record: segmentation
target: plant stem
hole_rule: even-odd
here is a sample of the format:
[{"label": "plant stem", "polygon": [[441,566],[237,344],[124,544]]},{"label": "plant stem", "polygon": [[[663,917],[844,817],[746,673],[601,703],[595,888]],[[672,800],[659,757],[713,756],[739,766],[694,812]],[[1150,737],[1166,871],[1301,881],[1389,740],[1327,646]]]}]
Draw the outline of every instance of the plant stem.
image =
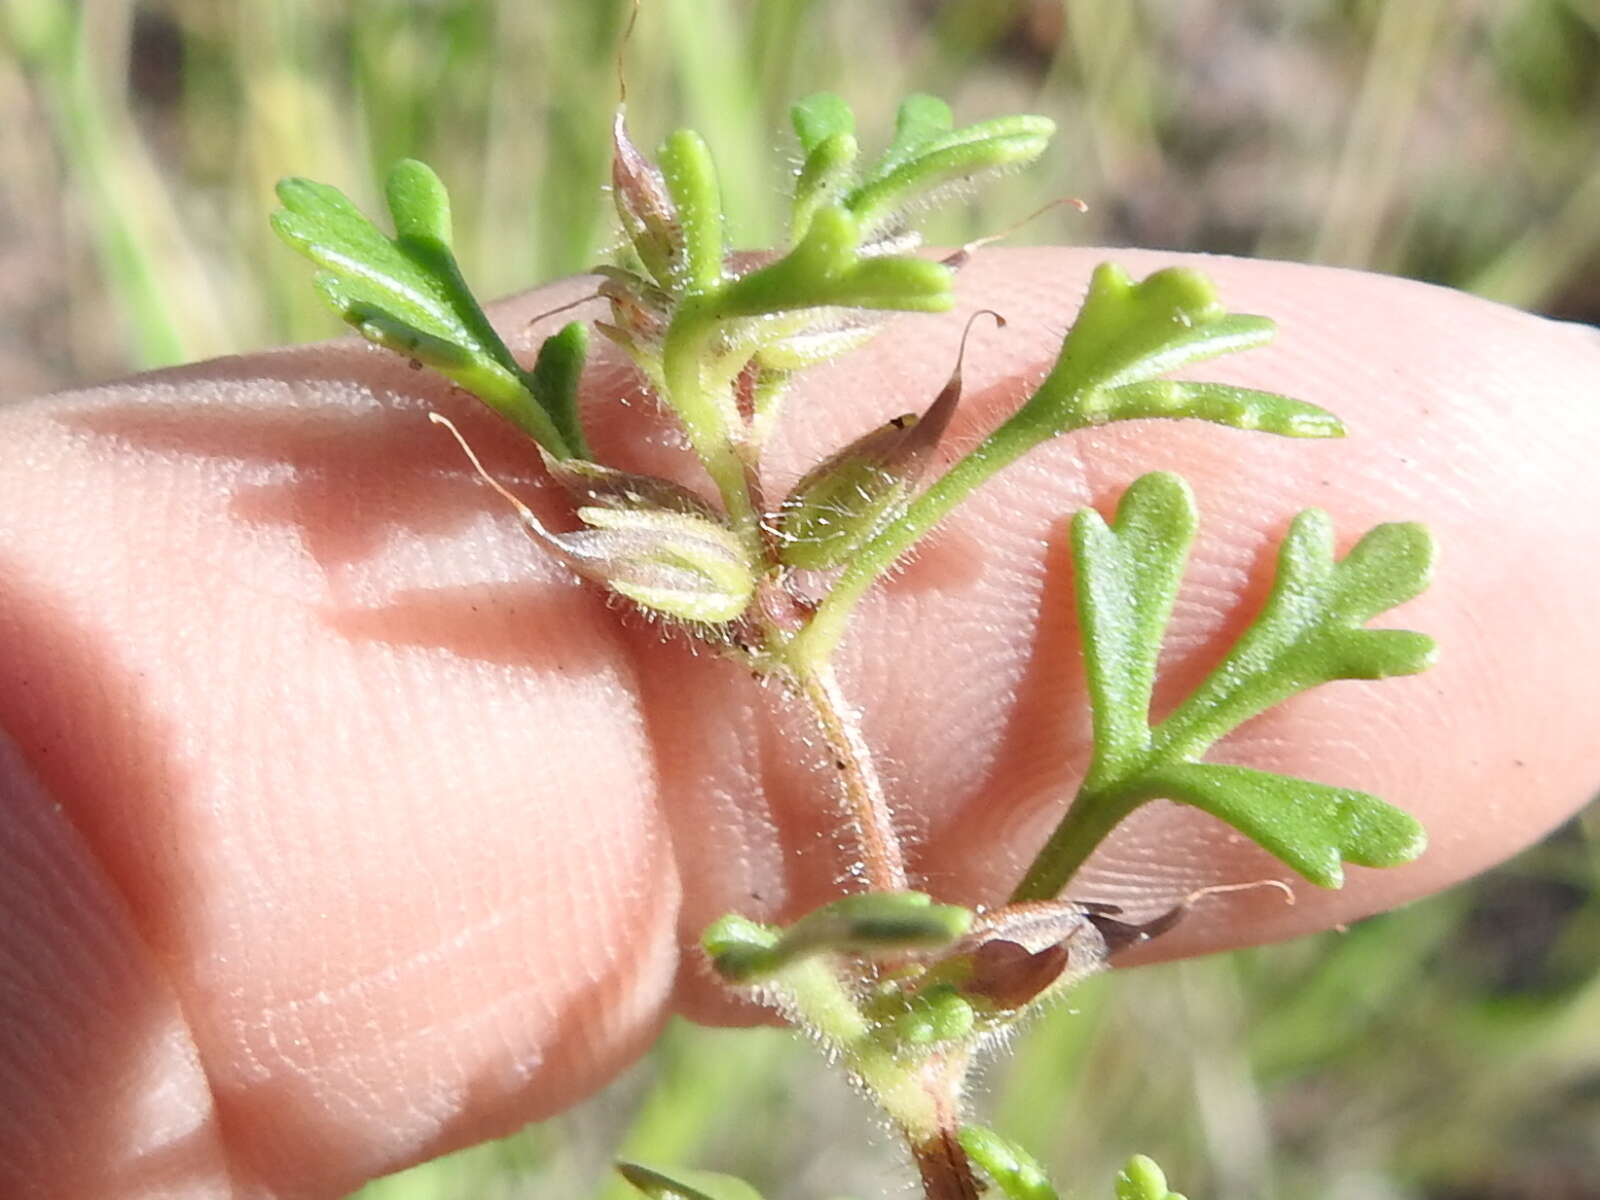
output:
[{"label": "plant stem", "polygon": [[980,1200],[981,1192],[965,1150],[958,1142],[955,1129],[941,1129],[934,1137],[913,1144],[912,1151],[919,1171],[926,1200]]},{"label": "plant stem", "polygon": [[904,891],[908,885],[901,848],[893,827],[893,819],[870,751],[861,733],[858,714],[843,695],[830,665],[826,661],[794,667],[791,677],[810,708],[825,739],[827,749],[842,791],[845,809],[859,840],[865,882],[871,891]]},{"label": "plant stem", "polygon": [[713,326],[695,305],[685,304],[673,321],[666,338],[663,354],[664,399],[679,419],[697,455],[714,482],[735,528],[744,536],[752,551],[760,555],[758,516],[747,488],[745,463],[732,444],[731,432],[738,422],[731,405],[719,405],[702,380],[702,363],[708,355],[708,343]]},{"label": "plant stem", "polygon": [[1080,789],[1062,820],[1033,861],[1010,897],[1011,903],[1054,898],[1115,826],[1146,798],[1114,790],[1093,791]]}]

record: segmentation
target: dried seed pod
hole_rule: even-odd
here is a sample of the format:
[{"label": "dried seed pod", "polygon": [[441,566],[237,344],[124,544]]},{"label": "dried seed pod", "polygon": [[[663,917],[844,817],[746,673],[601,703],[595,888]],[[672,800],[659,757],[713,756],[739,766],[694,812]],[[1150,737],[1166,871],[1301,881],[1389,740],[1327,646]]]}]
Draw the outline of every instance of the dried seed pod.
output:
[{"label": "dried seed pod", "polygon": [[657,280],[664,283],[671,277],[672,265],[682,250],[683,234],[677,211],[660,172],[637,148],[627,134],[623,107],[619,106],[613,124],[612,184],[615,203],[624,231],[646,267]]},{"label": "dried seed pod", "polygon": [[[910,503],[914,489],[926,471],[962,395],[962,368],[966,338],[964,333],[961,352],[948,382],[921,417],[905,413],[862,436],[808,471],[794,487],[777,516],[781,558],[787,565],[808,569],[825,569],[838,566],[901,514]],[[984,309],[1003,326],[1003,317]]]},{"label": "dried seed pod", "polygon": [[656,510],[679,513],[716,520],[715,512],[709,504],[694,492],[672,481],[657,477],[632,473],[583,459],[558,460],[546,454],[544,464],[552,479],[563,487],[578,506],[636,510]]}]

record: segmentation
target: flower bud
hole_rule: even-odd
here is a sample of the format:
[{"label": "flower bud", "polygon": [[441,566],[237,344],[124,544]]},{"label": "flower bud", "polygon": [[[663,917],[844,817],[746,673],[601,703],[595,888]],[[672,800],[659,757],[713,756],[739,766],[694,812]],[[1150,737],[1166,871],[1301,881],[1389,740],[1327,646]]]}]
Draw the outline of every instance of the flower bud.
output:
[{"label": "flower bud", "polygon": [[755,590],[757,578],[738,538],[724,525],[710,517],[658,509],[597,507],[581,507],[577,515],[592,528],[550,537],[573,569],[650,611],[699,623],[720,624],[739,618],[748,607]]}]

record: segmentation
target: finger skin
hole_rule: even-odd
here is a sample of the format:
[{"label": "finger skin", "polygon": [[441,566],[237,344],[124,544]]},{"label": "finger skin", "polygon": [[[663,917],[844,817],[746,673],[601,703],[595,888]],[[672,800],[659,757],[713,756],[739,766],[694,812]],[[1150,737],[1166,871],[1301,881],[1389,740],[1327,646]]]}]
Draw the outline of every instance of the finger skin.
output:
[{"label": "finger skin", "polygon": [[[704,1019],[729,1015],[682,946],[720,912],[793,913],[829,893],[850,863],[817,770],[791,747],[795,715],[737,668],[611,609],[535,550],[423,414],[434,406],[457,418],[492,470],[558,524],[567,518],[516,439],[402,362],[347,341],[186,368],[7,410],[0,488],[0,801],[27,818],[0,851],[51,867],[10,877],[25,928],[0,930],[0,967],[21,972],[40,946],[81,947],[25,992],[0,989],[0,1111],[37,1114],[0,1128],[0,1195],[138,1194],[129,1161],[160,1162],[162,1194],[334,1196],[379,1173],[554,1111],[599,1085],[648,1043],[670,1002]],[[1426,822],[1433,846],[1417,864],[1387,873],[1352,869],[1344,892],[1217,897],[1150,949],[1162,957],[1290,936],[1360,916],[1456,881],[1524,845],[1587,799],[1596,777],[1586,711],[1600,638],[1589,616],[1600,515],[1590,458],[1600,446],[1600,337],[1417,284],[1341,272],[1213,258],[1202,263],[1232,309],[1271,314],[1283,330],[1272,347],[1201,367],[1199,376],[1291,391],[1346,418],[1348,439],[1309,444],[1179,422],[1092,430],[1043,449],[972,500],[860,614],[839,663],[885,771],[919,882],[948,899],[991,902],[1007,890],[1066,802],[1088,749],[1063,519],[1085,503],[1107,510],[1138,473],[1175,469],[1195,485],[1203,524],[1165,655],[1157,709],[1174,703],[1246,624],[1269,582],[1273,548],[1295,510],[1313,503],[1334,515],[1343,547],[1380,520],[1424,519],[1443,546],[1434,589],[1386,619],[1437,637],[1441,664],[1416,679],[1331,685],[1250,723],[1212,756],[1378,792]],[[948,372],[966,313],[996,306],[1011,324],[974,338],[952,450],[968,445],[1038,379],[1102,251],[990,252],[963,272],[955,314],[896,320],[869,349],[819,373],[790,404],[768,478],[774,496],[818,455],[893,414],[926,405]],[[1148,911],[1212,882],[1288,877],[1283,868],[1201,814],[1156,803],[1096,855],[1076,891]],[[614,457],[696,478],[621,371],[593,377],[596,441]],[[583,292],[572,282],[509,302],[498,314],[526,347],[528,317]],[[76,1137],[104,1179],[63,1178],[39,1166]],[[138,1122],[124,1118],[130,1080],[155,1079]],[[1137,274],[1181,257],[1114,251]]]}]

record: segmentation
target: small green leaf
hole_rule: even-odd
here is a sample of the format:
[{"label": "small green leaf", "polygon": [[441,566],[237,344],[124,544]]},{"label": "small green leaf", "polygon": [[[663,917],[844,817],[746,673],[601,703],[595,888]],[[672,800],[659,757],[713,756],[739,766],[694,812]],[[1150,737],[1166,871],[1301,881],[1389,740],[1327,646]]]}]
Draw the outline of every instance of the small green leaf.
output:
[{"label": "small green leaf", "polygon": [[1058,1194],[1050,1184],[1042,1166],[1026,1151],[986,1127],[967,1124],[961,1128],[958,1137],[961,1145],[973,1162],[987,1174],[1007,1200],[1058,1200]]},{"label": "small green leaf", "polygon": [[1317,406],[1284,395],[1223,384],[1157,379],[1091,392],[1079,407],[1082,418],[1089,424],[1148,418],[1165,419],[1182,418],[1199,419],[1241,430],[1266,432],[1282,436],[1325,438],[1344,436],[1345,428],[1336,416]]},{"label": "small green leaf", "polygon": [[924,93],[912,93],[902,100],[897,109],[895,137],[882,159],[876,173],[883,174],[910,158],[917,151],[935,139],[952,131],[954,127],[954,115],[948,104],[939,97]]},{"label": "small green leaf", "polygon": [[844,188],[859,151],[856,139],[848,133],[839,133],[826,138],[811,149],[796,179],[791,220],[791,241],[796,243],[804,237],[817,210],[825,204],[835,201]]},{"label": "small green leaf", "polygon": [[581,423],[578,404],[579,385],[588,350],[588,326],[575,320],[542,343],[531,376],[531,389],[577,459],[589,459],[590,452]]},{"label": "small green leaf", "polygon": [[408,159],[396,165],[387,180],[386,195],[398,234],[392,239],[383,234],[336,188],[304,179],[285,179],[276,191],[284,207],[272,215],[272,226],[282,239],[323,269],[315,283],[336,311],[368,339],[429,364],[512,421],[557,458],[571,451],[549,414],[536,399],[530,381],[493,328],[463,280],[452,253],[448,198],[441,182],[426,165]]},{"label": "small green leaf", "polygon": [[618,1162],[615,1167],[625,1180],[651,1200],[762,1200],[760,1194],[748,1184],[733,1176],[684,1168],[674,1168],[669,1171],[628,1162]]},{"label": "small green leaf", "polygon": [[701,942],[713,966],[724,978],[734,982],[742,982],[754,978],[762,971],[772,948],[777,945],[782,932],[778,928],[753,921],[737,914],[727,914],[717,920],[703,932]]},{"label": "small green leaf", "polygon": [[659,153],[660,168],[681,224],[684,247],[684,289],[691,294],[712,292],[722,283],[725,243],[721,194],[715,164],[708,147],[699,135],[689,130],[680,130],[669,136]]},{"label": "small green leaf", "polygon": [[1426,846],[1426,837],[1417,820],[1373,795],[1235,765],[1200,763],[1178,763],[1154,769],[1143,777],[1142,785],[1151,795],[1191,804],[1236,827],[1314,884],[1331,889],[1343,886],[1343,861],[1369,867],[1392,867],[1415,859]]},{"label": "small green leaf", "polygon": [[844,897],[811,912],[769,941],[767,928],[737,917],[724,917],[709,929],[702,940],[718,972],[731,981],[745,983],[779,972],[792,963],[819,953],[852,952],[871,954],[943,948],[970,929],[973,913],[959,906],[934,904],[928,894],[917,892],[872,892]]},{"label": "small green leaf", "polygon": [[1026,166],[1042,154],[1055,130],[1054,122],[1040,116],[1018,115],[1001,117],[952,131],[949,108],[931,96],[912,96],[901,107],[895,142],[859,185],[850,191],[844,204],[859,221],[866,236],[875,236],[896,220],[909,204],[950,182],[1001,168]]},{"label": "small green leaf", "polygon": [[790,110],[791,123],[807,157],[828,139],[852,135],[854,131],[854,116],[848,104],[835,93],[819,92],[806,97],[793,105]]},{"label": "small green leaf", "polygon": [[1295,517],[1281,547],[1276,578],[1264,608],[1227,657],[1177,710],[1155,730],[1155,745],[1159,754],[1187,758],[1197,756],[1224,734],[1288,696],[1326,682],[1343,679],[1377,679],[1420,672],[1432,664],[1435,652],[1434,642],[1423,634],[1399,630],[1367,630],[1361,626],[1373,617],[1423,592],[1431,575],[1433,542],[1422,525],[1401,523],[1380,525],[1366,534],[1342,561],[1335,561],[1332,522],[1324,512],[1308,510]]},{"label": "small green leaf", "polygon": [[[1190,268],[1167,268],[1136,283],[1120,267],[1106,262],[1095,269],[1083,306],[1064,340],[1055,366],[1021,413],[1056,432],[1112,420],[1104,411],[1116,401],[1099,395],[1105,391],[1141,383],[1194,362],[1261,345],[1273,337],[1274,323],[1262,317],[1229,314],[1221,305],[1209,280]],[[1158,414],[1166,416],[1192,416],[1200,413],[1178,410]],[[1139,393],[1128,393],[1130,405],[1139,402]]]},{"label": "small green leaf", "polygon": [[896,1039],[901,1045],[918,1046],[965,1039],[974,1030],[976,1015],[971,1003],[951,986],[944,985],[925,990],[913,998],[908,1009],[895,1018],[894,1031]]},{"label": "small green leaf", "polygon": [[1186,1200],[1183,1196],[1168,1189],[1166,1177],[1159,1166],[1151,1159],[1142,1155],[1135,1155],[1116,1177],[1116,1200]]},{"label": "small green leaf", "polygon": [[817,210],[802,240],[782,258],[729,284],[716,299],[715,315],[722,318],[757,316],[783,311],[828,306],[863,308],[883,308],[910,311],[944,311],[953,305],[953,272],[938,263],[908,256],[860,256],[860,230],[854,218],[840,206],[829,204]]},{"label": "small green leaf", "polygon": [[1095,732],[1091,784],[1126,773],[1149,749],[1148,713],[1162,637],[1170,618],[1198,518],[1189,487],[1176,475],[1157,473],[1141,477],[1124,492],[1113,523],[1109,527],[1094,509],[1083,509],[1072,521],[1073,552],[1078,574],[1079,617]]}]

